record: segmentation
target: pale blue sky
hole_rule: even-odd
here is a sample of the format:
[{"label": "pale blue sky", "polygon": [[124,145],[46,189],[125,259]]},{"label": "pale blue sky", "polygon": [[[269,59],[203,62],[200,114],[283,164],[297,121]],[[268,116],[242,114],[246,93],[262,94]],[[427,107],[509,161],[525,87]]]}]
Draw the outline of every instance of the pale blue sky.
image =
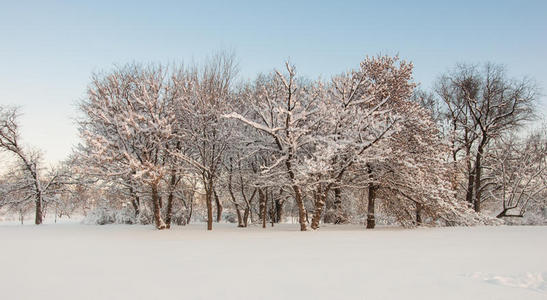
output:
[{"label": "pale blue sky", "polygon": [[[536,79],[543,92],[547,92],[547,1],[310,1],[172,1],[0,1],[0,104],[20,105],[24,114],[21,120],[25,142],[44,150],[46,159],[51,162],[64,159],[78,139],[72,118],[76,115],[75,102],[83,97],[92,71],[108,69],[113,65],[134,61],[149,62],[177,62],[199,60],[217,49],[234,49],[239,60],[242,78],[248,78],[281,66],[289,57],[301,74],[315,78],[319,76],[325,77],[355,67],[365,55],[396,54],[415,63],[415,79],[428,89],[438,75],[459,62],[474,63],[488,61],[505,64],[511,74],[518,77],[527,75]],[[544,96],[542,111],[546,112]]]}]

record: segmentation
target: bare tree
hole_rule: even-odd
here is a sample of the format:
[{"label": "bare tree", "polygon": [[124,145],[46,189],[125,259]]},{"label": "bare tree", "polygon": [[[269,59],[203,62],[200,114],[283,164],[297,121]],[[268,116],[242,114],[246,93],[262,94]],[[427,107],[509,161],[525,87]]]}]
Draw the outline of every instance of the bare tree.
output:
[{"label": "bare tree", "polygon": [[496,202],[501,202],[502,208],[497,217],[523,217],[528,208],[535,202],[540,202],[543,192],[547,190],[547,133],[539,131],[530,135],[523,140],[512,134],[499,139],[495,142],[489,156],[485,158],[489,167],[486,173],[492,178],[492,183],[487,190],[486,200],[492,199]]},{"label": "bare tree", "polygon": [[446,104],[448,120],[451,125],[452,157],[455,162],[465,160],[467,182],[463,185],[466,192],[466,200],[473,204],[475,211],[481,211],[482,193],[488,184],[489,178],[483,178],[483,159],[487,154],[490,142],[530,120],[534,117],[533,104],[537,97],[537,89],[531,82],[526,79],[519,81],[509,79],[503,67],[489,63],[481,67],[466,65],[458,65],[452,73],[442,76],[437,85],[437,92]]},{"label": "bare tree", "polygon": [[13,172],[18,172],[20,180],[12,186],[11,192],[18,191],[18,195],[22,196],[18,201],[25,202],[30,199],[34,199],[35,209],[35,224],[41,224],[43,221],[44,209],[44,205],[47,200],[51,199],[51,194],[54,186],[59,184],[62,174],[53,170],[46,177],[41,173],[45,170],[41,167],[41,154],[37,151],[29,150],[21,144],[18,120],[18,109],[0,106],[0,150],[11,153],[19,162]]}]

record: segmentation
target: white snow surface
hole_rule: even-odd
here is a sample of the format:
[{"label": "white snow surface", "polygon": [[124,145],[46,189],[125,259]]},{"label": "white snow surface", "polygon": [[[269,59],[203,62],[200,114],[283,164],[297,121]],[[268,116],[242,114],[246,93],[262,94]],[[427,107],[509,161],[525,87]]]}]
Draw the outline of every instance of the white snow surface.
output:
[{"label": "white snow surface", "polygon": [[207,232],[202,223],[159,232],[150,226],[130,225],[89,225],[73,224],[17,225],[0,223],[0,299],[367,299],[547,299],[547,227],[509,226],[404,229],[387,227],[368,230],[356,225],[324,225],[319,231],[299,232],[296,224],[284,224],[271,228],[237,228],[232,224],[215,224],[213,232]]}]

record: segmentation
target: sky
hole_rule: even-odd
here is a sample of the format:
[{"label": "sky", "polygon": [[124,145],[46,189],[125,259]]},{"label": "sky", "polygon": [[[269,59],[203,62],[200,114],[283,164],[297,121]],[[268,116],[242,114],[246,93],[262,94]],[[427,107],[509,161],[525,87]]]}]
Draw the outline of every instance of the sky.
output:
[{"label": "sky", "polygon": [[[66,158],[79,141],[75,119],[78,113],[77,104],[83,98],[92,73],[109,70],[114,66],[132,62],[177,63],[199,61],[219,50],[234,51],[238,58],[241,79],[251,79],[258,73],[266,73],[282,66],[288,58],[295,65],[299,74],[312,78],[324,78],[357,67],[364,57],[380,54],[397,55],[414,63],[414,79],[425,90],[430,90],[437,77],[459,63],[475,63],[492,62],[505,65],[511,77],[520,78],[526,76],[535,79],[543,94],[547,94],[547,1],[333,1],[283,1],[136,1],[8,1],[0,0],[0,105],[15,105],[20,107],[22,136],[26,145],[43,151],[46,162],[53,164]],[[547,100],[543,95],[540,100],[540,111],[547,115]]]}]

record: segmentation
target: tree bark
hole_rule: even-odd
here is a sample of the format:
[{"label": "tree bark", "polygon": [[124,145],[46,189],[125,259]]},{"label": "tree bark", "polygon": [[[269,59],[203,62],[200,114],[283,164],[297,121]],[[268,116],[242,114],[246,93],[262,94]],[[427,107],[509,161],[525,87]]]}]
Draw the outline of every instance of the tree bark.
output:
[{"label": "tree bark", "polygon": [[262,228],[266,228],[266,196],[261,188],[259,188],[258,191],[258,198],[260,209],[260,216],[262,220]]},{"label": "tree bark", "polygon": [[347,223],[347,219],[342,209],[341,188],[337,187],[333,189],[334,191],[334,203],[333,207],[335,214],[334,224],[343,224]]},{"label": "tree bark", "polygon": [[169,184],[169,193],[167,201],[166,218],[165,222],[168,229],[170,228],[172,216],[172,211],[174,195],[175,187],[177,180],[175,171],[173,170],[171,174],[171,176]]},{"label": "tree bark", "polygon": [[312,217],[311,228],[315,230],[319,228],[319,225],[321,218],[324,205],[325,205],[326,197],[323,191],[321,191],[320,184],[315,194],[315,205],[314,212]]},{"label": "tree bark", "polygon": [[275,221],[276,223],[280,223],[282,219],[283,215],[283,201],[280,200],[282,199],[277,199],[273,202],[275,202]]},{"label": "tree bark", "polygon": [[222,218],[222,215],[223,207],[220,201],[217,193],[216,190],[213,189],[213,192],[216,205],[216,223],[221,222]]},{"label": "tree bark", "polygon": [[157,184],[152,184],[151,189],[152,194],[153,210],[154,218],[156,227],[158,230],[162,230],[166,228],[166,224],[164,222],[161,216],[159,197]]},{"label": "tree bark", "polygon": [[418,203],[416,203],[416,223],[418,226],[422,225],[423,221],[422,220],[422,204]]},{"label": "tree bark", "polygon": [[171,224],[172,214],[172,212],[174,193],[175,192],[171,191],[168,197],[166,215],[166,221],[165,219],[166,226],[169,230]]},{"label": "tree bark", "polygon": [[36,195],[36,198],[35,203],[36,203],[35,208],[35,224],[38,225],[42,224],[43,220],[43,211],[42,207],[43,203],[42,194],[39,190]]},{"label": "tree bark", "polygon": [[250,208],[248,207],[246,207],[244,211],[243,220],[243,224],[244,226],[242,227],[247,227],[248,225],[248,221],[250,212]]},{"label": "tree bark", "polygon": [[292,157],[289,157],[286,161],[285,163],[289,174],[289,177],[293,183],[292,186],[292,188],[295,194],[295,199],[299,212],[299,216],[300,230],[302,231],[306,231],[307,229],[306,221],[307,219],[307,214],[304,205],[302,195],[300,188],[300,187],[295,184],[294,183],[296,180],[294,172],[293,172],[291,163],[290,158]]},{"label": "tree bark", "polygon": [[476,212],[480,212],[481,208],[480,203],[481,205],[481,192],[482,192],[480,184],[481,182],[481,175],[482,171],[481,160],[483,153],[483,149],[482,145],[483,143],[480,144],[478,148],[476,159],[475,168],[475,181],[474,188],[475,190],[474,209]]},{"label": "tree bark", "polygon": [[375,192],[376,188],[372,180],[373,180],[372,170],[369,166],[368,169],[369,177],[370,181],[368,185],[368,206],[367,219],[367,223],[366,227],[367,229],[371,229],[375,228],[375,200],[376,194]]}]

